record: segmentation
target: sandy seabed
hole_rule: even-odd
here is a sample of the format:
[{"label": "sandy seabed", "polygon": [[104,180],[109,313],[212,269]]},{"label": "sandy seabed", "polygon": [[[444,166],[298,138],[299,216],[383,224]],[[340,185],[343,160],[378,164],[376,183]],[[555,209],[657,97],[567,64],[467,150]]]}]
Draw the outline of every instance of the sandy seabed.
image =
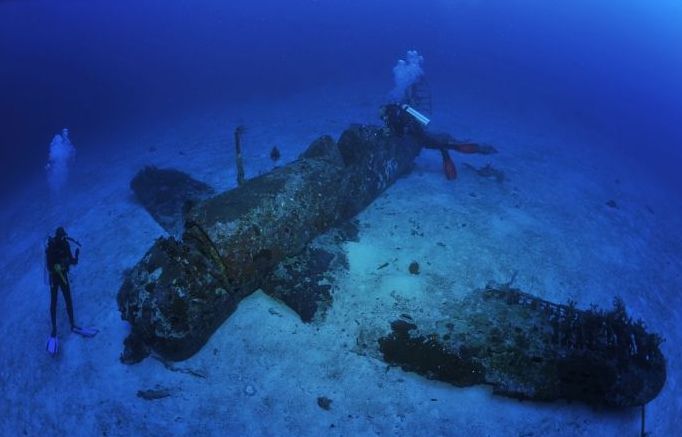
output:
[{"label": "sandy seabed", "polygon": [[[231,132],[238,123],[247,126],[244,147],[248,178],[272,169],[269,152],[276,145],[282,153],[281,164],[291,161],[320,134],[338,135],[351,122],[376,122],[382,94],[345,87],[315,90],[272,102],[257,101],[211,108],[141,130],[125,131],[96,145],[98,153],[81,152],[68,187],[59,198],[48,195],[45,181],[28,182],[0,215],[0,278],[3,284],[0,326],[4,335],[0,363],[0,435],[453,435],[458,436],[639,435],[640,410],[601,411],[579,404],[521,402],[492,395],[488,387],[459,388],[408,373],[357,351],[364,327],[381,324],[406,311],[428,316],[430,308],[483,287],[490,280],[505,282],[517,272],[514,285],[541,298],[561,303],[573,298],[583,309],[592,304],[609,307],[614,296],[622,296],[630,313],[667,339],[661,346],[668,361],[668,380],[661,394],[647,406],[647,430],[656,436],[676,436],[682,403],[679,391],[681,319],[682,210],[655,181],[633,162],[607,152],[606,139],[552,117],[549,113],[496,105],[468,96],[439,97],[433,125],[455,135],[492,144],[500,151],[492,156],[453,155],[460,174],[456,181],[444,180],[439,154],[426,150],[418,157],[414,171],[394,184],[359,216],[359,241],[344,243],[350,266],[335,282],[333,304],[324,320],[304,325],[289,308],[259,291],[247,298],[197,355],[169,369],[153,358],[129,367],[118,360],[129,327],[121,321],[115,299],[125,269],[134,265],[163,231],[134,199],[128,182],[144,164],[178,168],[222,191],[236,185]],[[43,246],[46,236],[61,224],[83,244],[80,264],[71,271],[77,321],[102,330],[93,340],[70,334],[61,296],[57,317],[62,350],[55,360],[43,349],[49,333],[49,293],[44,269]],[[489,163],[506,174],[503,182],[480,176],[465,163],[478,168]],[[138,390],[166,389],[170,396],[152,402],[139,398]],[[420,262],[421,275],[411,275],[407,269],[411,261]],[[329,411],[318,406],[318,396],[332,400]]]}]

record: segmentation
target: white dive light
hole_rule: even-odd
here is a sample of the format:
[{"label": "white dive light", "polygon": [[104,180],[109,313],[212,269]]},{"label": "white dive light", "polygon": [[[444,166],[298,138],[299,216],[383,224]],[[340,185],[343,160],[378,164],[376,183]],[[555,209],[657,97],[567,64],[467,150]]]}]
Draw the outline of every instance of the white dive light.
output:
[{"label": "white dive light", "polygon": [[430,123],[430,119],[428,118],[424,115],[413,108],[406,104],[403,104],[401,107],[408,113],[412,116],[420,123],[424,126],[426,126]]}]

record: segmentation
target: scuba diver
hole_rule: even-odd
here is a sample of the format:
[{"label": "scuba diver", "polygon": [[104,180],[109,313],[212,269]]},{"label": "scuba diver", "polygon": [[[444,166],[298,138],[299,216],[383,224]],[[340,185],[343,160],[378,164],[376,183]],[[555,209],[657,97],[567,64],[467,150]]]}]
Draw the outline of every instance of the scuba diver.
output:
[{"label": "scuba diver", "polygon": [[[55,356],[59,350],[59,344],[57,335],[56,320],[56,312],[58,292],[61,287],[64,298],[72,332],[76,333],[85,337],[92,337],[97,334],[98,330],[91,328],[83,328],[75,324],[72,299],[68,273],[71,265],[78,265],[80,250],[80,243],[69,237],[63,227],[57,227],[54,237],[49,237],[46,249],[46,265],[49,275],[49,279],[51,298],[50,310],[52,330],[47,345],[47,350],[50,355]],[[72,255],[71,248],[69,242],[73,242],[77,247],[75,251],[75,255]]]},{"label": "scuba diver", "polygon": [[430,122],[429,118],[414,107],[424,106],[424,101],[430,107],[430,95],[425,91],[426,85],[423,79],[406,88],[404,96],[400,103],[392,103],[385,105],[381,108],[381,117],[391,134],[401,137],[407,135],[416,139],[424,148],[435,149],[441,152],[444,174],[449,181],[457,178],[457,171],[454,163],[449,154],[449,150],[470,154],[492,154],[498,151],[492,146],[469,142],[463,142],[458,140],[446,133],[429,133],[426,128]]}]

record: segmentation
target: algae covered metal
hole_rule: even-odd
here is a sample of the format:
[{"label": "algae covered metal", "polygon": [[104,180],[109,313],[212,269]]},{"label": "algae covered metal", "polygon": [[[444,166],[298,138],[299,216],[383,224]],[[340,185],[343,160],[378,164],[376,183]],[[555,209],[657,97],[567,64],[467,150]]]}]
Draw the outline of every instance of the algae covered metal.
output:
[{"label": "algae covered metal", "polygon": [[246,182],[242,185],[197,204],[185,216],[185,229],[182,240],[160,237],[128,275],[118,293],[118,304],[123,318],[131,324],[131,332],[126,340],[122,361],[130,363],[141,360],[153,350],[165,359],[176,360],[186,359],[198,351],[222,322],[235,310],[239,301],[260,287],[266,275],[285,258],[299,254],[312,239],[358,213],[399,177],[410,169],[421,147],[408,137],[397,137],[381,127],[353,125],[342,134],[337,144],[329,137],[320,138],[296,161]]},{"label": "algae covered metal", "polygon": [[[259,288],[290,306],[306,323],[319,317],[331,303],[330,271],[345,266],[345,253],[337,243],[356,234],[349,220],[410,169],[421,147],[463,147],[467,153],[494,153],[493,148],[454,142],[450,137],[433,136],[420,129],[395,129],[354,125],[345,131],[336,144],[328,135],[317,140],[296,161],[251,180],[234,189],[188,205],[184,193],[174,204],[183,204],[182,239],[160,238],[128,273],[117,297],[122,317],[132,325],[121,359],[127,363],[139,362],[152,352],[167,360],[183,360],[195,354],[244,298]],[[522,399],[542,401],[565,399],[620,408],[646,404],[660,392],[666,381],[666,364],[660,348],[661,338],[627,316],[619,299],[611,311],[577,309],[574,303],[563,305],[550,303],[507,285],[490,285],[446,306],[448,311],[417,322],[407,313],[391,323],[390,333],[384,328],[365,330],[372,340],[361,344],[386,362],[458,386],[491,385],[495,394]],[[183,186],[188,185],[186,178],[175,178]],[[409,271],[417,275],[418,267]]]},{"label": "algae covered metal", "polygon": [[448,308],[449,317],[418,326],[409,316],[393,321],[390,334],[379,339],[380,350],[385,360],[404,369],[459,386],[490,384],[495,394],[516,398],[543,401],[562,399],[581,401],[593,405],[624,407],[644,405],[658,395],[666,381],[666,363],[659,347],[662,340],[658,335],[647,332],[640,321],[635,322],[626,315],[622,301],[616,299],[612,311],[578,310],[574,303],[559,305],[538,298],[517,289],[492,285],[475,292]]}]

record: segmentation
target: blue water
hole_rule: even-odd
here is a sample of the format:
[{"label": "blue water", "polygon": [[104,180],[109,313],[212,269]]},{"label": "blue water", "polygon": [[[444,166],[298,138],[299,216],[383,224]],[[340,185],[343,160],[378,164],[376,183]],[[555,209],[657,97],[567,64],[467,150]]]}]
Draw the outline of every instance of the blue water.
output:
[{"label": "blue water", "polygon": [[367,82],[390,89],[390,66],[411,47],[419,50],[425,57],[430,83],[481,94],[489,101],[512,101],[519,107],[543,107],[572,122],[598,130],[619,144],[613,159],[621,155],[642,155],[645,166],[662,166],[668,175],[675,175],[681,161],[682,41],[682,6],[676,1],[572,1],[570,5],[538,1],[338,1],[163,1],[59,1],[5,1],[0,4],[0,137],[3,192],[40,175],[51,136],[68,125],[76,143],[88,148],[96,138],[173,114],[187,113],[198,107],[259,96],[270,97],[288,95],[312,86]]},{"label": "blue water", "polygon": [[[9,286],[0,295],[0,327],[29,326],[13,339],[32,361],[25,365],[23,354],[0,353],[0,381],[15,383],[0,399],[12,421],[6,428],[66,433],[81,416],[63,419],[62,395],[77,404],[84,421],[81,432],[117,435],[117,427],[152,435],[158,429],[180,434],[200,433],[202,413],[215,420],[208,434],[218,435],[223,426],[235,435],[263,433],[262,410],[289,421],[283,435],[320,434],[329,428],[315,402],[317,383],[334,385],[327,374],[341,374],[351,395],[335,393],[334,422],[349,435],[390,434],[427,428],[427,435],[490,435],[510,427],[516,434],[538,428],[536,435],[586,435],[639,429],[639,411],[611,415],[563,404],[513,404],[481,390],[461,391],[445,385],[427,386],[422,378],[374,369],[376,362],[339,352],[340,324],[336,319],[312,334],[258,292],[230,322],[236,333],[216,333],[221,355],[208,350],[188,364],[214,373],[205,381],[166,371],[153,359],[130,369],[117,361],[127,329],[114,305],[123,272],[134,265],[162,231],[132,198],[128,185],[130,178],[143,164],[177,167],[221,190],[234,187],[231,134],[236,125],[247,119],[247,177],[270,170],[269,147],[279,145],[284,163],[292,160],[320,133],[337,134],[351,122],[379,123],[376,108],[393,88],[392,66],[411,49],[419,50],[434,100],[434,124],[456,135],[492,143],[501,152],[491,158],[456,154],[460,178],[448,182],[442,177],[440,157],[426,150],[417,160],[415,171],[360,217],[362,242],[349,246],[351,284],[368,286],[351,299],[343,296],[333,303],[349,313],[348,325],[360,324],[354,314],[375,303],[373,293],[388,299],[415,280],[405,272],[378,275],[375,266],[420,258],[431,304],[439,286],[459,295],[494,279],[502,281],[518,269],[520,285],[548,300],[608,304],[616,293],[623,293],[627,306],[670,340],[662,346],[670,361],[668,384],[653,406],[651,429],[672,433],[682,404],[679,388],[679,284],[682,279],[682,243],[679,236],[682,183],[682,2],[634,0],[280,0],[0,0],[0,198],[3,202],[0,279]],[[64,225],[85,243],[75,279],[77,311],[103,329],[95,343],[64,342],[64,359],[55,366],[43,356],[42,343],[48,321],[41,244],[57,225]],[[65,127],[77,151],[70,182],[60,197],[50,198],[45,166],[51,141]],[[156,382],[180,387],[165,411],[136,399],[134,390],[152,388]],[[491,163],[509,176],[503,185],[478,178],[471,169]],[[453,400],[461,410],[433,410],[435,398]],[[283,360],[280,368],[258,354],[265,349]],[[296,363],[318,372],[290,378]],[[341,365],[325,354],[331,342],[338,349]],[[270,341],[275,330],[291,348]],[[222,408],[223,397],[244,403]],[[415,241],[417,223],[428,237]],[[88,417],[89,401],[100,404]],[[37,406],[44,417],[29,417]],[[93,381],[108,383],[91,391]],[[376,387],[374,377],[389,377]],[[346,375],[346,366],[362,375]]]}]

